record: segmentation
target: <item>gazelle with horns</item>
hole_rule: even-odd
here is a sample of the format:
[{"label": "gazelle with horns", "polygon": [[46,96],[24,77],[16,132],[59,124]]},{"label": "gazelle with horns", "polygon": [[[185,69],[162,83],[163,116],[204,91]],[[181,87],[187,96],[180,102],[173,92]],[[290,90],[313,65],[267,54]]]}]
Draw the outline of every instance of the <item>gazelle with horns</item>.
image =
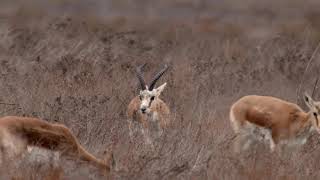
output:
[{"label": "gazelle with horns", "polygon": [[157,122],[158,128],[161,132],[161,135],[163,129],[168,126],[169,122],[169,116],[170,112],[168,107],[159,97],[162,92],[166,86],[167,82],[163,84],[157,88],[155,88],[156,83],[165,72],[166,72],[168,68],[167,64],[160,72],[157,73],[151,81],[150,86],[147,86],[143,77],[141,70],[145,64],[144,64],[136,68],[136,73],[141,87],[139,95],[132,99],[128,106],[128,110],[127,112],[129,119],[129,123],[130,137],[132,132],[133,121],[138,121],[143,125],[142,132],[147,139],[147,143],[152,143],[147,135],[146,137],[145,130],[149,131],[149,122]]},{"label": "gazelle with horns", "polygon": [[230,119],[233,129],[238,137],[235,146],[237,153],[242,149],[247,149],[251,143],[253,139],[262,140],[269,140],[271,152],[275,150],[276,145],[286,145],[290,147],[304,144],[311,133],[311,131],[315,130],[320,133],[319,115],[320,113],[320,102],[314,101],[306,92],[304,95],[304,100],[309,109],[309,112],[305,112],[296,104],[273,97],[269,96],[260,96],[254,95],[244,96],[233,104],[230,110]]}]

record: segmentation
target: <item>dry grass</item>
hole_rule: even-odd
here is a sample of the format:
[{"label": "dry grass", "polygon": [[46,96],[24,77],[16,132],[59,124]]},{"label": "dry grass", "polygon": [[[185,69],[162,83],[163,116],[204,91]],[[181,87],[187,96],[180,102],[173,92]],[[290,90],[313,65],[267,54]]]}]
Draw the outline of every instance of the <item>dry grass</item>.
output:
[{"label": "dry grass", "polygon": [[[43,15],[43,12],[31,11],[27,8],[1,15],[0,34],[0,101],[16,105],[0,104],[1,116],[10,115],[32,116],[63,123],[69,127],[87,149],[103,159],[106,148],[113,146],[115,165],[111,179],[300,179],[304,178],[316,179],[320,178],[318,160],[318,135],[313,135],[308,144],[293,152],[286,154],[271,154],[264,144],[256,144],[253,149],[237,157],[232,152],[233,133],[230,128],[228,113],[230,104],[238,98],[247,94],[271,95],[295,102],[297,98],[296,91],[301,81],[303,90],[310,92],[319,72],[319,57],[317,53],[308,71],[302,80],[302,74],[320,39],[317,9],[317,4],[305,3],[302,9],[297,9],[302,4],[295,0],[290,10],[285,1],[262,4],[262,6],[249,0],[249,10],[228,0],[214,6],[205,6],[204,10],[200,11],[201,4],[183,3],[183,7],[197,7],[190,10],[191,18],[173,18],[169,20],[164,16],[152,14],[143,22],[140,15],[133,16],[120,14],[98,17],[89,13],[58,16],[54,13]],[[148,78],[165,63],[170,64],[170,70],[161,81],[169,83],[162,96],[170,107],[173,117],[173,124],[155,144],[155,150],[143,143],[141,134],[135,133],[134,138],[130,141],[125,113],[127,105],[137,91],[137,81],[134,76],[133,66],[147,62],[146,77]],[[95,170],[81,163],[62,159],[57,167],[65,169],[63,179],[102,179]],[[55,166],[42,166],[26,160],[19,166],[33,179],[40,179]],[[172,4],[164,0],[160,7],[180,8],[179,2]],[[116,8],[125,9],[119,0]],[[217,14],[205,14],[212,8]],[[299,11],[298,17],[287,18]]]}]

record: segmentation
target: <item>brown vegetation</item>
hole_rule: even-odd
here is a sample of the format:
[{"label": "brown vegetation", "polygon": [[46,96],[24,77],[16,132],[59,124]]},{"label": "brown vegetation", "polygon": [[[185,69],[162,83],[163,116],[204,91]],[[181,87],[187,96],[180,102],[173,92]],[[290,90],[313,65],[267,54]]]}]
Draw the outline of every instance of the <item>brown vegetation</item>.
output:
[{"label": "brown vegetation", "polygon": [[[36,11],[37,6],[29,4],[15,11],[10,4],[0,14],[0,102],[1,116],[11,115],[35,117],[64,124],[79,138],[82,145],[99,158],[103,158],[111,146],[114,153],[114,167],[111,173],[111,179],[303,179],[319,179],[319,136],[314,133],[308,143],[296,151],[285,154],[270,153],[267,144],[257,143],[252,150],[238,156],[233,153],[232,146],[234,136],[229,121],[229,109],[232,103],[240,97],[249,94],[270,95],[294,102],[304,108],[300,96],[303,91],[311,92],[320,68],[319,57],[317,47],[319,42],[318,1],[270,1],[255,3],[249,0],[236,4],[231,0],[220,3],[213,2],[208,4],[186,3],[178,1],[162,1],[155,6],[145,1],[146,7],[139,4],[129,11],[124,7],[125,1],[111,1],[119,13],[109,12],[97,17],[91,14],[95,11],[82,11],[82,7],[105,7],[89,4],[73,6],[72,1],[62,1],[70,14],[64,14],[65,9],[55,12],[59,7],[55,6],[47,11],[46,7],[41,7],[41,11]],[[129,138],[126,109],[130,101],[137,93],[137,82],[134,76],[134,66],[148,62],[145,70],[146,78],[150,79],[153,72],[164,64],[168,64],[171,68],[159,83],[168,82],[162,97],[169,107],[172,115],[171,126],[155,143],[153,150],[143,142],[140,133],[135,132],[132,139]],[[92,168],[86,164],[63,158],[58,165],[53,165],[48,161],[34,161],[32,157],[34,153],[30,153],[21,163],[16,173],[22,173],[26,179],[40,179],[54,167],[63,167],[64,171],[63,179],[104,179]],[[190,12],[191,16],[177,16],[186,12]],[[168,17],[169,12],[180,12]],[[2,178],[8,173],[1,171]],[[166,12],[167,2],[171,7]],[[46,152],[47,156],[51,158],[51,152]],[[317,92],[314,99],[320,99]],[[311,63],[306,72],[306,64]],[[77,7],[81,10],[73,13]]]}]

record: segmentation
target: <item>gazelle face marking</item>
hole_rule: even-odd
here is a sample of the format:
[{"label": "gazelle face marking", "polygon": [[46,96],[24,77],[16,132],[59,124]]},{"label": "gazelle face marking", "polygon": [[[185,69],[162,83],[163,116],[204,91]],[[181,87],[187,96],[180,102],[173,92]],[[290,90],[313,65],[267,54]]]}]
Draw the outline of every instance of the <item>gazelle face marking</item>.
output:
[{"label": "gazelle face marking", "polygon": [[[167,83],[162,84],[161,86],[157,87],[156,83],[163,75],[167,71],[168,67],[166,64],[157,74],[155,74],[148,84],[145,81],[143,76],[142,69],[145,65],[146,64],[136,67],[136,73],[139,84],[140,91],[136,95],[130,102],[128,106],[127,112],[129,125],[129,134],[131,139],[133,135],[133,122],[136,121],[142,125],[140,129],[142,134],[145,138],[145,142],[153,147],[153,144],[154,134],[156,138],[161,136],[163,129],[169,125],[170,117],[169,118],[170,112],[169,107],[165,103],[159,96],[164,89]],[[151,135],[151,131],[156,131],[153,133]]]},{"label": "gazelle face marking", "polygon": [[151,110],[150,109],[152,105],[153,102],[159,97],[161,93],[164,89],[166,85],[166,83],[165,83],[156,89],[151,90],[151,91],[146,88],[145,90],[141,90],[139,96],[141,102],[140,107],[140,109],[141,113],[146,114],[150,114]]},{"label": "gazelle face marking", "polygon": [[141,113],[146,114],[150,114],[151,112],[151,106],[154,101],[156,101],[159,96],[163,90],[166,85],[166,83],[157,88],[155,88],[156,83],[163,74],[167,71],[168,67],[167,65],[159,72],[155,75],[151,82],[149,87],[147,86],[142,74],[141,69],[146,65],[144,64],[136,68],[137,77],[140,83],[141,90],[140,91],[139,96],[141,103],[139,108]]},{"label": "gazelle face marking", "polygon": [[319,134],[320,132],[320,102],[318,101],[314,101],[306,92],[304,95],[304,100],[310,111],[309,112],[311,117],[312,115],[312,125],[314,126],[312,126]]},{"label": "gazelle face marking", "polygon": [[150,113],[150,109],[151,105],[155,98],[155,94],[154,91],[144,90],[142,91],[140,91],[139,97],[141,102],[140,107],[140,109],[141,113],[146,114],[144,113],[148,114]]}]

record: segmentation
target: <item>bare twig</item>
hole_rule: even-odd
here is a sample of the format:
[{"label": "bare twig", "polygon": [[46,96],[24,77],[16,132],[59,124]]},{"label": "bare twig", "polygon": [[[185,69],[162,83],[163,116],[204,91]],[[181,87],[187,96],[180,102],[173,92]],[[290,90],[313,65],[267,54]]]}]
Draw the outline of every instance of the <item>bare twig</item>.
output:
[{"label": "bare twig", "polygon": [[318,85],[319,76],[316,80],[312,93],[311,97],[314,98],[314,93],[317,88],[317,83]]},{"label": "bare twig", "polygon": [[178,175],[185,171],[190,169],[188,162],[186,162],[181,165],[176,165],[168,170],[162,174],[160,175],[160,179],[163,179],[164,176],[167,176],[171,174],[174,175],[178,176],[176,175]]},{"label": "bare twig", "polygon": [[297,91],[297,98],[296,103],[298,103],[299,97],[299,93],[300,95],[303,79],[304,81],[305,74],[309,68],[310,65],[312,61],[317,53],[318,50],[320,46],[320,41],[317,46],[309,60],[305,69],[302,75],[302,77],[299,84]]},{"label": "bare twig", "polygon": [[8,105],[13,106],[18,105],[13,103],[8,103],[0,102],[0,105]]},{"label": "bare twig", "polygon": [[197,154],[197,157],[195,162],[192,168],[191,167],[192,170],[196,169],[196,168],[198,165],[201,154],[201,153],[203,150],[204,146],[203,145]]}]

